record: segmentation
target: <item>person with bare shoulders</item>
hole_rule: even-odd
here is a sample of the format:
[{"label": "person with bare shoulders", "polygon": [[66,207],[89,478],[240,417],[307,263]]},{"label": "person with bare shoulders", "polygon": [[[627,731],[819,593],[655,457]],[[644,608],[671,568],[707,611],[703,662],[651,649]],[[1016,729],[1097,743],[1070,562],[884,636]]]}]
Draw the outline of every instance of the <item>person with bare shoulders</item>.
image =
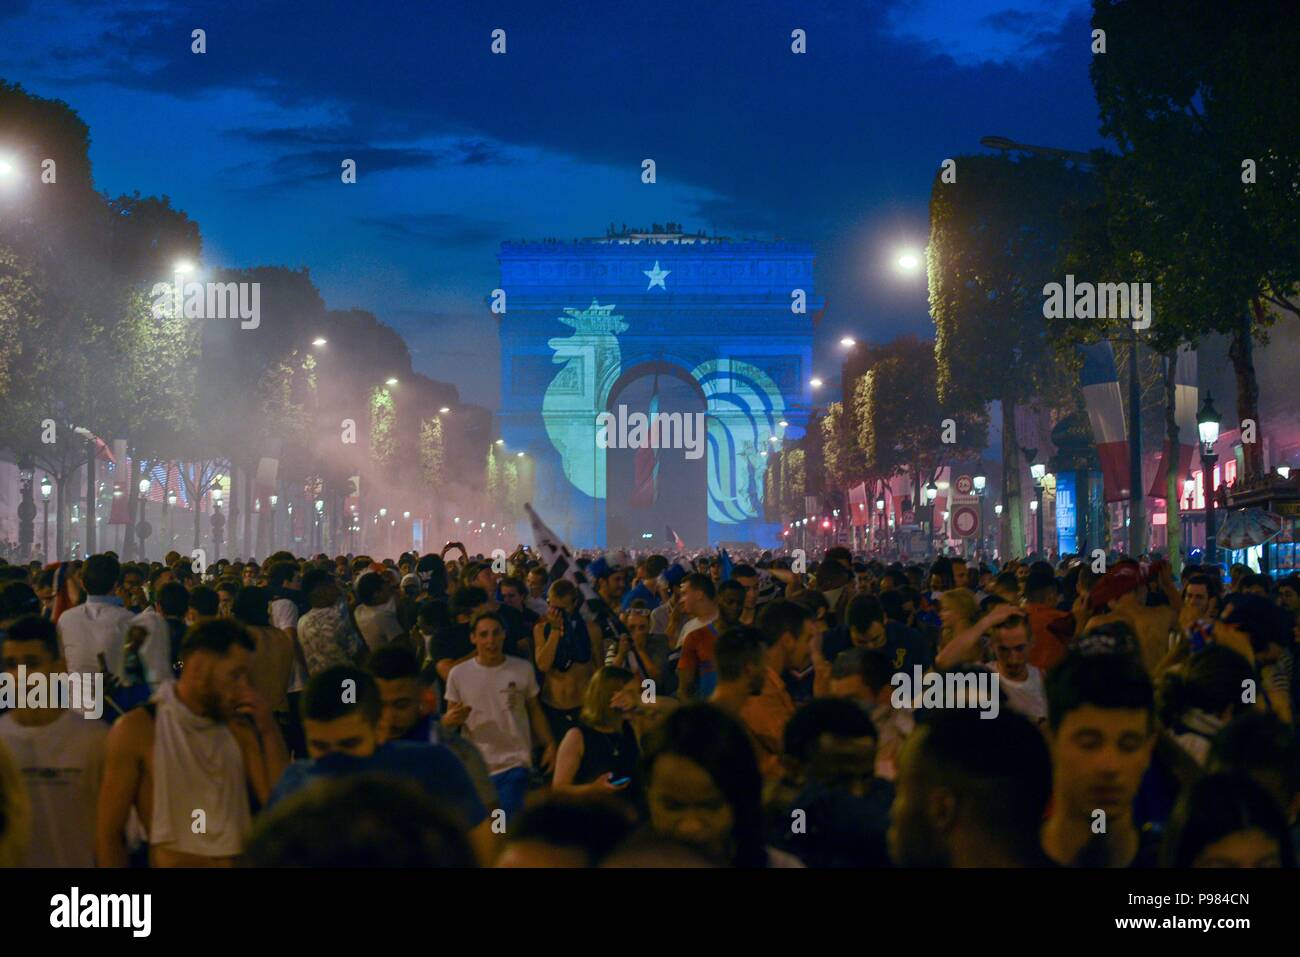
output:
[{"label": "person with bare shoulders", "polygon": [[[1173,588],[1167,563],[1159,562],[1146,572],[1135,561],[1120,561],[1109,569],[1090,594],[1094,616],[1088,623],[1087,630],[1110,621],[1123,621],[1133,629],[1140,644],[1143,662],[1148,674],[1154,674],[1169,650],[1169,634],[1178,625],[1181,597]],[[1156,581],[1170,599],[1170,604],[1153,606],[1146,605],[1148,581]]]},{"label": "person with bare shoulders", "polygon": [[582,597],[576,585],[564,578],[553,583],[548,594],[548,613],[534,627],[535,666],[543,675],[540,700],[555,741],[562,740],[568,730],[577,726],[587,686],[598,665],[595,652],[600,648],[603,637],[599,626],[584,619],[579,612]]},{"label": "person with bare shoulders", "polygon": [[96,858],[100,866],[127,866],[125,832],[130,811],[134,807],[148,832],[150,866],[231,866],[242,851],[251,828],[250,795],[264,805],[288,762],[288,754],[269,704],[256,693],[249,680],[255,643],[243,626],[231,619],[216,619],[191,627],[180,652],[183,668],[180,679],[163,683],[148,705],[135,709],[116,721],[108,737],[105,774],[98,800]]}]

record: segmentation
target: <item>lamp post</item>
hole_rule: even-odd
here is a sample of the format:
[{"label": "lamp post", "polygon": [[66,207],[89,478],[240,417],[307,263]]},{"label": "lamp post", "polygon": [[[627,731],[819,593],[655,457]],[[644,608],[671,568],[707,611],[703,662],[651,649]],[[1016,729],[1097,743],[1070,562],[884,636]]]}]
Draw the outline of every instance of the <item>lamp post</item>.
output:
[{"label": "lamp post", "polygon": [[1207,563],[1217,564],[1217,544],[1215,540],[1215,493],[1214,471],[1218,456],[1214,448],[1218,438],[1220,426],[1220,415],[1213,405],[1211,392],[1207,391],[1205,400],[1198,414],[1198,432],[1202,447],[1201,456],[1205,479],[1205,507],[1206,541],[1205,556]]},{"label": "lamp post", "polygon": [[319,552],[324,549],[323,535],[324,531],[323,520],[324,500],[317,498],[314,504],[315,511],[316,535],[316,548]]},{"label": "lamp post", "polygon": [[218,487],[212,489],[211,496],[213,503],[213,513],[210,519],[214,545],[214,558],[218,560],[221,558],[221,549],[224,539],[224,527],[227,521],[221,511],[222,490]]},{"label": "lamp post", "polygon": [[20,503],[18,507],[19,529],[19,557],[25,561],[30,558],[34,541],[34,521],[37,511],[33,498],[34,464],[31,457],[25,456],[18,461],[20,485]]},{"label": "lamp post", "polygon": [[268,554],[273,553],[276,549],[275,526],[275,520],[276,508],[279,498],[277,494],[273,493],[268,496],[269,506],[270,504],[268,527]]},{"label": "lamp post", "polygon": [[40,490],[43,506],[43,523],[42,552],[46,563],[50,562],[49,543],[49,502],[52,491],[52,486],[48,474],[41,479]]},{"label": "lamp post", "polygon": [[924,487],[924,493],[928,511],[927,555],[933,549],[934,537],[934,504],[936,500],[938,492],[938,488],[932,478]]},{"label": "lamp post", "polygon": [[147,551],[145,543],[152,530],[147,521],[147,495],[152,485],[151,478],[144,477],[139,480],[138,485],[140,504],[140,512],[136,530],[140,551],[141,560],[147,560]]},{"label": "lamp post", "polygon": [[1041,507],[1043,492],[1043,480],[1046,474],[1046,463],[1036,463],[1037,448],[1021,450],[1029,464],[1030,475],[1034,482],[1035,492],[1035,499],[1030,504],[1031,511],[1035,514],[1035,551],[1042,551],[1043,521]]}]

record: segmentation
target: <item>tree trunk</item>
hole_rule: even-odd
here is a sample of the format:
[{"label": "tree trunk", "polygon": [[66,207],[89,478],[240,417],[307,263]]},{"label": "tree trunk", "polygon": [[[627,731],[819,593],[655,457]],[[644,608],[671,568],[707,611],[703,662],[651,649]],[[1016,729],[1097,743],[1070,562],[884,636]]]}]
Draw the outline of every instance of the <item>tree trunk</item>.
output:
[{"label": "tree trunk", "polygon": [[1020,557],[1026,553],[1024,518],[1021,507],[1021,495],[1020,456],[1015,419],[1016,401],[1005,397],[1001,400],[1002,410],[1003,510],[999,533],[1000,558],[1004,563],[1011,557]]},{"label": "tree trunk", "polygon": [[[55,518],[56,533],[55,552],[53,558],[50,554],[45,554],[45,563],[48,564],[53,561],[62,561],[64,549],[64,515],[66,507],[67,498],[65,486],[65,480],[61,478],[56,485],[55,496],[56,513]],[[48,534],[44,527],[43,533]]]},{"label": "tree trunk", "polygon": [[124,529],[122,556],[123,560],[133,560],[135,547],[135,524],[137,520],[139,499],[137,484],[140,476],[143,472],[140,461],[136,458],[131,458],[131,468],[127,473],[127,492],[128,504],[127,509],[128,519]]},{"label": "tree trunk", "polygon": [[1181,485],[1180,465],[1181,461],[1180,433],[1176,412],[1176,387],[1177,349],[1166,355],[1163,380],[1166,409],[1166,441],[1168,452],[1166,463],[1166,480],[1167,550],[1173,575],[1177,576],[1181,573],[1182,559],[1182,541],[1180,515]]},{"label": "tree trunk", "polygon": [[[1259,439],[1261,428],[1259,416],[1259,387],[1253,360],[1253,324],[1250,317],[1244,315],[1233,331],[1228,354],[1233,365],[1236,381],[1238,426],[1245,430],[1248,420],[1254,424],[1252,442],[1243,442],[1244,469],[1246,478],[1262,475],[1262,451]],[[1262,307],[1257,299],[1251,303],[1256,318],[1260,318]],[[1224,424],[1233,427],[1231,423]]]},{"label": "tree trunk", "polygon": [[[97,447],[92,437],[88,442],[88,453],[86,467],[85,518],[85,528],[83,535],[85,542],[85,553],[87,557],[95,552],[97,545],[97,518],[96,514],[97,492]],[[64,518],[62,510],[58,518],[61,538]]]},{"label": "tree trunk", "polygon": [[251,559],[257,550],[253,541],[253,505],[255,501],[254,474],[254,469],[243,469],[244,487],[244,505],[242,539],[245,559]]}]

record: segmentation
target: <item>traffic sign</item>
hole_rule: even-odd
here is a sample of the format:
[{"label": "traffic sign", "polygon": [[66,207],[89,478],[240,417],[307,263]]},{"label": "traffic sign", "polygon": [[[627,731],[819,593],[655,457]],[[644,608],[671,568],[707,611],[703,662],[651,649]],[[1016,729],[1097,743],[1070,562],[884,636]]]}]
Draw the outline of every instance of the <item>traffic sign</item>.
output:
[{"label": "traffic sign", "polygon": [[974,487],[972,477],[963,473],[957,477],[954,484],[956,493],[964,496],[972,493]]},{"label": "traffic sign", "polygon": [[951,528],[954,535],[963,538],[970,538],[978,534],[980,526],[980,518],[978,509],[973,506],[963,504],[955,507],[951,516]]}]

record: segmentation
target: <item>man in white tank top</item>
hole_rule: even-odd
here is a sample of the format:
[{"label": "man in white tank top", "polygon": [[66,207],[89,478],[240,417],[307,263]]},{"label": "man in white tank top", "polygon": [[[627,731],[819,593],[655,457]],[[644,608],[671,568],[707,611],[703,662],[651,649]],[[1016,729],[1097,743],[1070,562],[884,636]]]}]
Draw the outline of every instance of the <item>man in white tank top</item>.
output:
[{"label": "man in white tank top", "polygon": [[147,706],[135,709],[119,719],[110,733],[105,778],[99,801],[96,856],[100,866],[125,866],[129,860],[123,835],[133,806],[148,829],[150,866],[230,866],[241,852],[251,826],[250,793],[264,804],[288,762],[288,754],[269,704],[258,696],[248,680],[254,642],[243,627],[230,619],[216,619],[192,627],[182,646],[182,675],[177,681],[165,683]]}]

